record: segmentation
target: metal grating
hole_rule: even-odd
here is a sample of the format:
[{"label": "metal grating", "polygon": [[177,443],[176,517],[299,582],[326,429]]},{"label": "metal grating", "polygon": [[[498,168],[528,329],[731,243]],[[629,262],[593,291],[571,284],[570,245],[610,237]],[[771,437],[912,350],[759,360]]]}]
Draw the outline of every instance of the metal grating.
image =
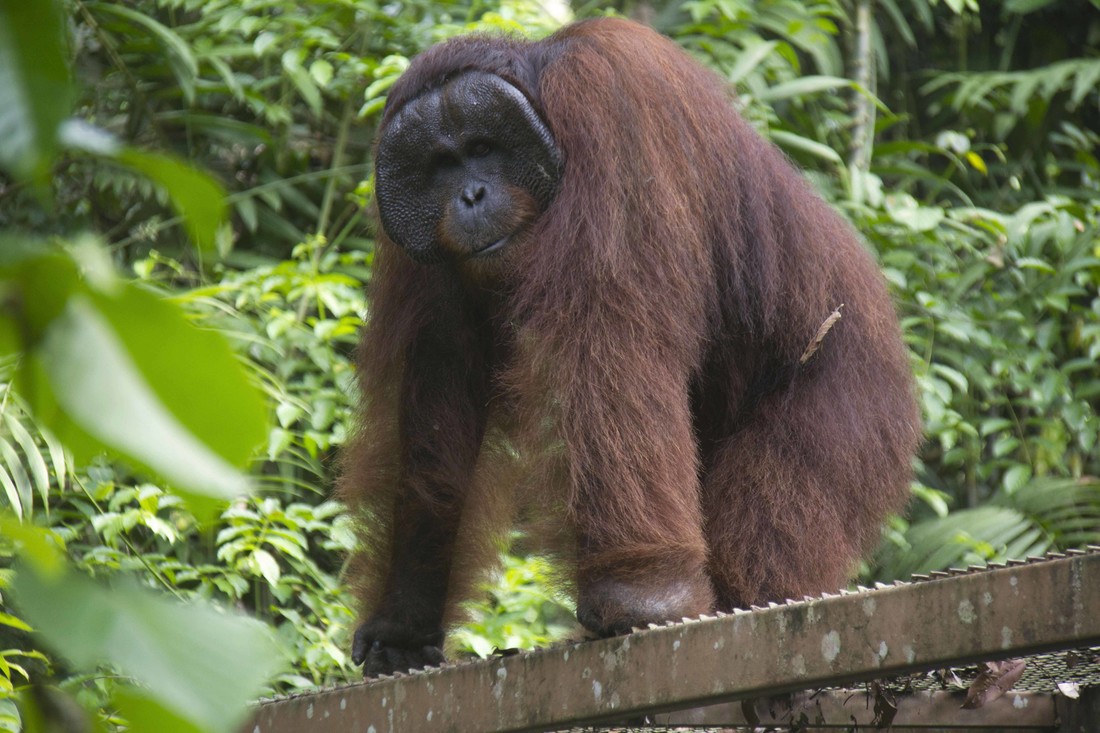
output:
[{"label": "metal grating", "polygon": [[[1100,647],[1086,647],[1067,651],[1024,656],[1025,672],[1006,694],[976,709],[962,709],[967,692],[985,665],[952,667],[879,680],[856,689],[828,688],[654,716],[634,725],[614,724],[573,728],[569,733],[725,733],[732,730],[800,731],[888,727],[895,731],[942,729],[977,731],[1051,731],[1074,730],[1066,727],[1068,709],[1089,694],[1100,702]],[[876,716],[876,704],[880,697],[893,709],[892,717]]]},{"label": "metal grating", "polygon": [[[998,729],[1021,729],[1020,705],[1047,729],[1055,717],[1055,698],[1045,680],[1067,675],[1091,685],[1096,673],[1090,652],[1100,641],[1100,547],[1000,566],[931,574],[912,582],[801,600],[653,628],[626,636],[441,668],[261,703],[245,733],[303,733],[557,730],[685,710],[655,720],[665,725],[687,724],[706,731],[713,723],[696,712],[727,709],[717,728],[736,724],[738,710],[745,724],[777,725],[854,717],[863,726],[882,718],[873,708],[880,698],[902,695],[910,713],[899,705],[896,716],[920,714],[928,719],[957,717],[969,666],[977,662],[1040,654],[1032,675],[1042,692],[1008,695],[983,707],[977,717],[1007,719]],[[886,680],[866,688],[842,689],[860,683]],[[929,670],[953,670],[936,678]],[[1066,657],[1066,649],[1079,649],[1076,657]]]},{"label": "metal grating", "polygon": [[[1058,684],[1075,684],[1079,687],[1100,687],[1100,647],[1085,647],[1064,651],[1022,657],[1026,664],[1023,674],[1011,689],[1019,691],[1049,693],[1058,692]],[[955,667],[884,681],[887,685],[900,691],[965,689],[980,673],[981,667],[976,664],[962,667]]]}]

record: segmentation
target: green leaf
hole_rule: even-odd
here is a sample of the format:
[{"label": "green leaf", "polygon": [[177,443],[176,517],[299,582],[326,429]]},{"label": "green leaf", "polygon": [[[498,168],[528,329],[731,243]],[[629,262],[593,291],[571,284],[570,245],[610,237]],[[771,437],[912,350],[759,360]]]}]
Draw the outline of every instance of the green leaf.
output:
[{"label": "green leaf", "polygon": [[1022,269],[1030,269],[1037,270],[1046,274],[1053,275],[1057,273],[1056,269],[1043,259],[1034,257],[1021,257],[1016,260],[1017,266]]},{"label": "green leaf", "polygon": [[252,233],[257,232],[259,220],[256,204],[254,199],[250,197],[244,197],[234,201],[234,206],[237,213],[240,217],[247,230]]},{"label": "green leaf", "polygon": [[186,229],[195,245],[204,250],[215,250],[218,227],[226,220],[227,208],[224,190],[212,176],[190,166],[171,155],[150,152],[124,146],[109,133],[86,123],[74,120],[62,125],[60,138],[66,147],[110,160],[143,174],[163,189],[176,212],[182,217]]},{"label": "green leaf", "polygon": [[774,49],[778,45],[778,41],[758,41],[748,47],[739,55],[735,64],[728,74],[727,79],[730,84],[738,84],[762,62]]},{"label": "green leaf", "polygon": [[942,377],[952,384],[956,391],[961,394],[966,394],[969,390],[969,383],[965,375],[957,370],[940,363],[935,363],[930,366],[932,372]]},{"label": "green leaf", "polygon": [[1004,7],[1006,11],[1010,13],[1024,15],[1046,7],[1056,1],[1054,0],[1006,0]]},{"label": "green leaf", "polygon": [[221,333],[194,327],[176,305],[136,285],[128,285],[113,295],[95,295],[96,308],[106,317],[160,400],[191,432],[200,437],[223,459],[236,466],[246,466],[256,448],[265,440],[268,424],[266,402],[250,381]]},{"label": "green leaf", "polygon": [[273,586],[278,584],[281,574],[281,570],[275,558],[268,552],[261,549],[257,549],[250,555],[255,564],[256,568],[269,584]]},{"label": "green leaf", "polygon": [[[915,35],[905,15],[898,6],[895,0],[880,0],[879,4],[886,12],[898,33],[906,45],[911,48],[916,47],[917,43]],[[913,14],[917,16],[918,21],[924,21],[922,14],[918,9]]]},{"label": "green leaf", "polygon": [[0,511],[0,536],[17,544],[17,553],[23,561],[33,564],[36,571],[48,576],[58,575],[64,571],[64,543],[56,533],[51,530],[23,523]]},{"label": "green leaf", "polygon": [[187,43],[177,34],[169,28],[153,18],[117,2],[88,2],[87,7],[94,12],[112,14],[139,27],[150,34],[162,47],[166,52],[168,62],[188,104],[194,104],[195,85],[198,74],[198,65]]},{"label": "green leaf", "polygon": [[373,100],[393,86],[399,77],[394,75],[377,79],[368,86],[364,93],[364,98],[368,100]]},{"label": "green leaf", "polygon": [[48,504],[49,485],[49,472],[44,459],[34,439],[18,420],[9,413],[4,415],[4,421],[15,440],[21,448],[29,466],[34,483],[44,506]]},{"label": "green leaf", "polygon": [[[14,482],[25,515],[30,515],[33,504],[33,493],[30,479],[17,452],[9,441],[0,436],[0,458],[7,467],[8,474]],[[5,485],[5,493],[9,492],[7,485]],[[3,470],[3,465],[0,465],[0,470]]]},{"label": "green leaf", "polygon": [[363,105],[359,110],[357,114],[360,118],[366,118],[380,112],[384,107],[386,102],[386,98],[382,97],[380,98],[375,98]]},{"label": "green leaf", "polygon": [[19,570],[13,588],[18,607],[51,646],[80,669],[89,671],[106,662],[139,680],[152,700],[172,711],[176,717],[209,730],[232,730],[247,714],[247,703],[258,695],[265,680],[279,667],[279,657],[273,641],[258,622],[219,611],[208,605],[176,603],[127,582],[107,587],[70,571],[53,580],[45,580],[25,566]]},{"label": "green leaf", "polygon": [[999,436],[994,442],[992,448],[992,452],[995,457],[999,458],[1009,454],[1018,448],[1021,442],[1018,438],[1010,434]]},{"label": "green leaf", "polygon": [[276,409],[276,416],[281,427],[288,428],[296,422],[304,413],[303,409],[299,406],[289,402],[281,402]]},{"label": "green leaf", "polygon": [[334,70],[332,64],[326,60],[322,59],[318,59],[311,64],[309,68],[309,74],[319,87],[327,87],[332,80],[334,75]]},{"label": "green leaf", "polygon": [[918,484],[913,486],[912,491],[915,496],[926,503],[934,512],[939,517],[944,517],[948,515],[950,511],[949,506],[945,498],[947,495],[943,492],[923,486]]},{"label": "green leaf", "polygon": [[293,433],[280,427],[271,428],[268,438],[268,444],[267,453],[268,459],[274,461],[294,443],[295,437]]},{"label": "green leaf", "polygon": [[185,717],[176,713],[172,708],[147,691],[133,687],[124,687],[115,692],[111,699],[118,712],[119,717],[125,720],[127,724],[126,730],[132,733],[208,733],[208,729],[203,728]]},{"label": "green leaf", "polygon": [[279,40],[278,36],[274,33],[265,31],[258,34],[253,43],[253,53],[258,57],[263,56],[270,48],[274,47],[278,44]]},{"label": "green leaf", "polygon": [[32,627],[27,624],[19,618],[7,613],[0,611],[0,624],[24,631],[33,631]]},{"label": "green leaf", "polygon": [[[1082,67],[1076,74],[1070,103],[1071,108],[1076,108],[1090,92],[1094,91],[1100,81],[1100,60],[1091,60],[1084,63]],[[1093,0],[1094,5],[1100,9],[1100,0]]]},{"label": "green leaf", "polygon": [[[245,490],[246,482],[232,467],[246,464],[266,433],[266,405],[252,386],[222,336],[192,327],[177,307],[143,288],[104,277],[93,284],[81,282],[72,260],[58,253],[27,250],[31,254],[0,256],[0,280],[34,296],[24,298],[19,324],[29,353],[16,384],[41,423],[85,458],[107,446],[158,472],[195,497],[231,498]],[[54,437],[46,434],[60,483],[64,479],[65,458]]]},{"label": "green leaf", "polygon": [[[227,453],[237,457],[241,438],[232,434],[235,423],[246,428],[248,436],[254,435],[254,411],[242,424],[232,410],[239,397],[227,395],[228,403],[218,401],[232,386],[222,385],[212,394],[203,394],[201,378],[218,372],[220,364],[204,361],[217,351],[208,347],[212,335],[189,335],[181,318],[164,317],[167,306],[147,292],[112,303],[105,298],[73,297],[62,316],[51,324],[35,357],[61,410],[88,436],[164,476],[174,486],[189,493],[192,499],[213,498],[228,500],[247,492],[248,484],[227,459]],[[165,350],[176,354],[181,344],[172,342],[176,337],[201,348],[189,358],[180,360],[158,374],[154,369],[167,359],[155,352],[162,343]],[[221,455],[202,442],[176,415],[186,416],[193,425],[221,418],[223,424],[218,430],[203,430],[199,433],[223,449]],[[170,402],[166,406],[145,377],[150,374],[160,383],[172,381],[177,388],[167,395]],[[120,312],[120,305],[141,308],[127,313]],[[186,406],[181,403],[188,393],[195,401]],[[211,410],[211,414],[199,417],[201,410]],[[224,375],[233,383],[232,370]],[[127,345],[138,346],[136,355]],[[252,407],[246,396],[245,409]]]},{"label": "green leaf", "polygon": [[47,446],[55,476],[56,481],[58,488],[64,488],[66,482],[68,461],[64,448],[57,439],[52,432],[39,426],[39,433]]},{"label": "green leaf", "polygon": [[852,82],[841,77],[814,75],[802,77],[770,87],[758,94],[760,100],[769,103],[791,98],[806,96],[843,87],[852,87]]},{"label": "green leaf", "polygon": [[32,181],[43,188],[48,185],[52,163],[58,147],[57,130],[62,120],[70,113],[73,94],[67,64],[65,41],[65,19],[57,0],[4,0],[0,5],[0,169],[7,170],[15,179]]},{"label": "green leaf", "polygon": [[769,135],[773,141],[784,147],[799,150],[842,167],[843,161],[838,153],[827,145],[817,142],[796,134],[781,130],[771,130]]},{"label": "green leaf", "polygon": [[22,499],[14,481],[4,466],[0,463],[0,485],[3,489],[9,505],[20,520],[24,515],[24,509]]},{"label": "green leaf", "polygon": [[1020,464],[1013,466],[1005,472],[1002,483],[1006,492],[1011,495],[1015,493],[1031,479],[1032,473],[1030,466]]},{"label": "green leaf", "polygon": [[299,560],[304,560],[305,556],[302,545],[305,544],[305,540],[301,535],[291,536],[293,535],[282,536],[274,534],[268,534],[265,538],[265,542],[276,548],[282,553]]},{"label": "green leaf", "polygon": [[171,156],[126,148],[119,153],[118,161],[144,174],[163,188],[168,195],[176,211],[183,217],[186,228],[193,242],[202,250],[215,250],[218,228],[225,219],[227,210],[224,191],[215,179],[208,174],[192,167]]},{"label": "green leaf", "polygon": [[984,437],[994,433],[1009,429],[1013,427],[1013,422],[1005,418],[991,418],[983,420],[979,423],[980,427],[980,434]]},{"label": "green leaf", "polygon": [[927,206],[914,206],[910,207],[901,207],[889,210],[891,214],[896,221],[906,226],[915,232],[925,232],[933,230],[941,224],[945,217],[945,212],[942,208]]},{"label": "green leaf", "polygon": [[978,154],[973,151],[969,151],[965,153],[965,158],[970,164],[974,168],[984,175],[988,175],[988,170],[983,159]]},{"label": "green leaf", "polygon": [[305,55],[304,49],[293,49],[285,51],[281,58],[283,68],[291,81],[298,90],[315,116],[320,116],[323,104],[321,93],[313,79],[307,71],[301,65]]}]

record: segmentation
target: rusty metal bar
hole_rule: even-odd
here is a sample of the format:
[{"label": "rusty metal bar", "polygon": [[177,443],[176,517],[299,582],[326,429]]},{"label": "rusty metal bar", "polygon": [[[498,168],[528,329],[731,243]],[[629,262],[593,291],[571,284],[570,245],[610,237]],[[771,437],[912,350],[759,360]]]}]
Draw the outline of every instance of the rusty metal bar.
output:
[{"label": "rusty metal bar", "polygon": [[853,683],[929,669],[1100,643],[1100,554],[1083,554],[797,602],[657,628],[631,635],[444,668],[261,703],[245,733],[364,733],[555,730],[583,723],[620,720],[646,714]]}]

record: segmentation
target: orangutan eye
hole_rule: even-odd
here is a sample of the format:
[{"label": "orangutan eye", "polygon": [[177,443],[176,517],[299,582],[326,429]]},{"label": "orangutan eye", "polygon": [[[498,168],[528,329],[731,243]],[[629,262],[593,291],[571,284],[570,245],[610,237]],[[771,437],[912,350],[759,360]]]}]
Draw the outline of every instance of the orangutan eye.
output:
[{"label": "orangutan eye", "polygon": [[478,158],[488,155],[492,148],[490,143],[486,140],[476,140],[467,145],[467,154],[471,157]]}]

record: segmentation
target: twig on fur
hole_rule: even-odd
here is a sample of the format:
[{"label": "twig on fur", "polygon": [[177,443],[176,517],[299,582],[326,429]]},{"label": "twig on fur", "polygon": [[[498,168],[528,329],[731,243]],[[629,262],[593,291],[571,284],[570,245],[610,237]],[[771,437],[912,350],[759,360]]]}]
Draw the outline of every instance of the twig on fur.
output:
[{"label": "twig on fur", "polygon": [[816,353],[827,334],[833,326],[841,317],[841,310],[844,306],[843,302],[829,315],[821,325],[813,338],[800,358],[799,363],[804,364]]}]

